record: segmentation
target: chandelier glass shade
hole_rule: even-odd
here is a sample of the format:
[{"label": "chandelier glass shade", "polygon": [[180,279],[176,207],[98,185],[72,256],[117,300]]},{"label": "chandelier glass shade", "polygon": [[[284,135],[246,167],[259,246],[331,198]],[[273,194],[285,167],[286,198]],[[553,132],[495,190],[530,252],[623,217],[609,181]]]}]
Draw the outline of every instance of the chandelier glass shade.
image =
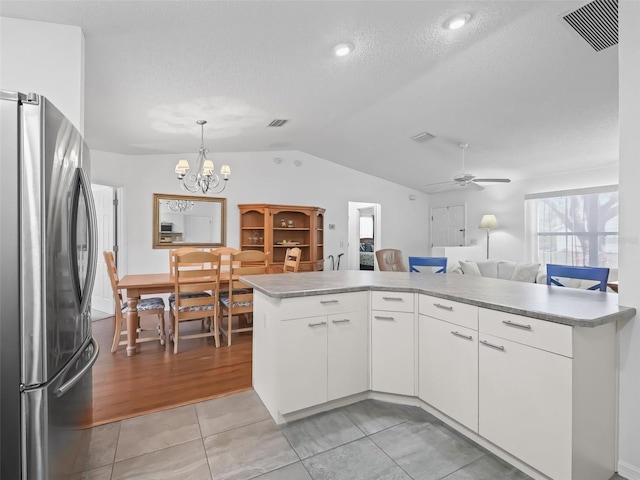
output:
[{"label": "chandelier glass shade", "polygon": [[176,165],[175,170],[182,189],[192,193],[196,193],[200,190],[203,194],[212,193],[219,193],[223,191],[230,176],[231,172],[229,165],[222,165],[220,172],[220,176],[215,173],[215,168],[212,160],[207,159],[208,150],[204,146],[204,126],[208,121],[199,119],[196,123],[201,126],[201,144],[195,164],[195,168],[192,168],[187,159],[179,159]]}]

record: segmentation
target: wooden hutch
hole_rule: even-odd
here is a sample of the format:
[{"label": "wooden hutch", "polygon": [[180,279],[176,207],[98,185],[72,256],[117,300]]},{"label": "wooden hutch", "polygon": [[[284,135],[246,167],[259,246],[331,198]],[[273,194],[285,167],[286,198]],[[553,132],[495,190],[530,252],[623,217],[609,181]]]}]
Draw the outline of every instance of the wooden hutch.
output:
[{"label": "wooden hutch", "polygon": [[260,250],[268,253],[270,273],[281,273],[286,250],[290,247],[299,247],[302,253],[299,271],[314,271],[323,270],[324,262],[324,215],[325,209],[316,207],[263,204],[240,204],[240,249],[245,250]]}]

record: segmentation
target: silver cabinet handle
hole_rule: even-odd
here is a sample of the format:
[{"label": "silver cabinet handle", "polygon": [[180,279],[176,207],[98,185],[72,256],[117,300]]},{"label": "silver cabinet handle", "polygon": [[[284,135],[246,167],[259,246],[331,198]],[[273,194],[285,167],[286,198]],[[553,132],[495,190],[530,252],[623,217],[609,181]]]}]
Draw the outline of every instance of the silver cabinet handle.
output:
[{"label": "silver cabinet handle", "polygon": [[332,320],[332,323],[336,324],[345,323],[346,323],[350,322],[350,319],[346,318],[344,319],[336,320]]},{"label": "silver cabinet handle", "polygon": [[487,346],[501,351],[505,351],[505,347],[503,346],[493,344],[484,340],[482,340],[479,342]]},{"label": "silver cabinet handle", "polygon": [[374,319],[379,320],[384,320],[393,321],[395,320],[394,317],[380,316],[374,316]]},{"label": "silver cabinet handle", "polygon": [[508,326],[520,328],[528,330],[532,330],[532,326],[528,324],[522,324],[506,320],[507,321],[502,321],[502,323]]},{"label": "silver cabinet handle", "polygon": [[320,321],[322,322],[313,323],[309,323],[308,325],[309,327],[322,326],[327,324],[327,322],[325,321]]},{"label": "silver cabinet handle", "polygon": [[390,301],[403,301],[403,298],[399,297],[383,297],[382,296],[383,300]]},{"label": "silver cabinet handle", "polygon": [[437,303],[432,304],[437,308],[444,309],[444,310],[453,311],[453,306],[448,306]]},{"label": "silver cabinet handle", "polygon": [[337,303],[340,301],[336,299],[332,299],[334,300],[321,300],[320,303],[323,304],[330,304]]},{"label": "silver cabinet handle", "polygon": [[470,335],[466,335],[462,334],[457,331],[451,331],[451,334],[455,335],[455,336],[470,340],[471,340],[474,338]]}]

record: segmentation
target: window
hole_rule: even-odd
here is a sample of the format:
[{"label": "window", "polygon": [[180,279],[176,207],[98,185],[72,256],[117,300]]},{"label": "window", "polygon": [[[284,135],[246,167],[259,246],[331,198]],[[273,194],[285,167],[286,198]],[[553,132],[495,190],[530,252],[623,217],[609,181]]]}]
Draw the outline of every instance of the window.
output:
[{"label": "window", "polygon": [[531,261],[539,263],[553,263],[580,266],[595,266],[617,268],[618,264],[618,196],[617,185],[597,188],[535,194],[525,196],[525,239],[527,256]]},{"label": "window", "polygon": [[374,238],[374,216],[360,216],[360,238]]}]

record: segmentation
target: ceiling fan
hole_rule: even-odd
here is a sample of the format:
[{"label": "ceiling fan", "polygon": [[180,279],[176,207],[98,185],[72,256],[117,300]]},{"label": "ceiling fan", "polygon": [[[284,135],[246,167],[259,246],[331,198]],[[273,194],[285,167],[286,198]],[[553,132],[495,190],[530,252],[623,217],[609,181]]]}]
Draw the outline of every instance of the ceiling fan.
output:
[{"label": "ceiling fan", "polygon": [[[463,188],[470,187],[476,190],[482,190],[485,188],[478,183],[508,183],[512,181],[508,178],[477,178],[473,175],[468,173],[461,173],[454,176],[452,181],[442,182],[424,185],[427,189],[427,193],[435,193],[455,189],[461,187]],[[460,143],[459,146],[462,150],[462,171],[464,172],[465,166],[465,151],[469,145],[468,143]]]}]

